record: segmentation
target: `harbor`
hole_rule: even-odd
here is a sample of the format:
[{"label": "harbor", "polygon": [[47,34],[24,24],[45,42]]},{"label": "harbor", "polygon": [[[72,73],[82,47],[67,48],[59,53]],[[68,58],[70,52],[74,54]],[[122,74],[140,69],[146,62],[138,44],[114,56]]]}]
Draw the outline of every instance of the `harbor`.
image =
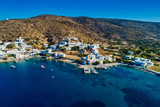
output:
[{"label": "harbor", "polygon": [[110,64],[96,65],[80,65],[79,68],[83,69],[84,73],[86,74],[90,73],[97,74],[99,73],[94,69],[100,69],[107,70],[109,66],[110,67],[114,66],[123,65],[120,63],[110,63]]}]

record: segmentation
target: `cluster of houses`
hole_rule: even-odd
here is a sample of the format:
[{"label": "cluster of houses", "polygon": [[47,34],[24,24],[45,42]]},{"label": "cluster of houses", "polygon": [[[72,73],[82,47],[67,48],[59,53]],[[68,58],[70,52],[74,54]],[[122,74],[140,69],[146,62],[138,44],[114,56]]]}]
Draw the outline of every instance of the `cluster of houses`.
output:
[{"label": "cluster of houses", "polygon": [[[68,38],[64,40],[59,42],[58,44],[52,45],[47,49],[52,49],[52,51],[59,49],[65,49],[67,51],[71,51],[73,47],[78,47],[79,50],[82,50],[86,48],[91,47],[93,48],[95,52],[97,52],[99,51],[95,49],[99,48],[99,44],[92,44],[94,45],[89,44],[85,44],[81,42],[80,41],[79,43],[77,38],[70,38],[72,39]],[[48,44],[44,44],[45,47],[48,47]]]},{"label": "cluster of houses", "polygon": [[128,52],[129,55],[126,55],[125,58],[127,60],[133,60],[133,61],[137,67],[138,66],[144,68],[147,66],[152,66],[153,64],[154,63],[150,61],[152,60],[138,57],[133,58],[135,57],[131,55],[133,55],[133,52]]},{"label": "cluster of houses", "polygon": [[80,62],[84,65],[89,64],[87,65],[92,65],[96,62],[99,62],[100,65],[104,64],[104,62],[103,64],[104,60],[112,62],[113,61],[115,61],[113,57],[111,56],[113,55],[105,56],[104,56],[98,53],[93,53],[95,52],[91,53],[85,57],[81,58],[82,62]]},{"label": "cluster of houses", "polygon": [[49,54],[52,55],[52,54],[56,57],[63,57],[61,56],[65,57],[66,55],[61,52],[53,52],[53,51],[61,49],[63,49],[67,51],[71,51],[73,47],[77,47],[78,50],[80,50],[80,52],[85,53],[85,52],[84,50],[89,47],[93,52],[98,54],[99,52],[98,53],[99,44],[91,44],[93,45],[89,44],[85,44],[81,42],[79,42],[77,38],[68,38],[62,41],[58,41],[60,42],[57,44],[52,45],[49,47],[48,48],[48,44],[43,44],[43,46],[47,48],[47,49],[42,52],[43,53]]},{"label": "cluster of houses", "polygon": [[154,63],[150,61],[150,59],[141,58],[137,57],[134,58],[135,64],[137,66],[142,66],[140,67],[145,68],[147,66],[152,66],[153,64]]},{"label": "cluster of houses", "polygon": [[[24,42],[24,38],[23,40],[20,36],[20,38],[16,39],[15,42],[4,42],[4,44],[1,40],[0,43],[1,43],[0,48],[0,59],[6,58],[8,55],[12,54],[15,58],[20,59],[28,58],[30,56],[34,54],[36,54],[40,52],[36,49],[32,49],[32,46],[27,44],[28,43]],[[16,47],[13,49],[8,49],[7,46],[11,44],[12,44]]]},{"label": "cluster of houses", "polygon": [[[103,64],[104,62],[104,60],[112,62],[112,61],[116,61],[115,60],[112,55],[106,56],[101,55],[98,50],[99,46],[99,44],[85,44],[81,42],[79,42],[77,38],[68,38],[64,40],[59,42],[59,43],[54,45],[48,46],[48,44],[44,44],[42,45],[48,49],[44,50],[41,50],[41,51],[37,49],[32,49],[32,46],[27,44],[24,40],[23,38],[19,37],[19,38],[14,41],[16,42],[4,42],[0,41],[0,59],[6,58],[9,54],[12,54],[15,58],[20,59],[28,58],[29,57],[35,54],[44,53],[60,58],[61,57],[67,57],[65,56],[67,55],[62,52],[53,52],[60,49],[64,49],[67,51],[71,51],[73,47],[77,47],[79,51],[80,52],[85,53],[85,49],[90,49],[90,54],[85,57],[81,58],[81,63],[84,65],[88,64],[91,65],[96,62],[99,62],[99,64]],[[148,59],[140,58],[138,57],[134,58],[133,53],[134,52],[128,52],[128,55],[125,56],[125,59],[128,60],[134,60],[134,62],[136,66],[140,66],[144,68],[147,66],[150,66],[154,64]],[[8,45],[11,44],[15,45],[15,48],[13,49],[7,49],[7,45]],[[33,40],[34,43],[36,43],[36,40]]]}]

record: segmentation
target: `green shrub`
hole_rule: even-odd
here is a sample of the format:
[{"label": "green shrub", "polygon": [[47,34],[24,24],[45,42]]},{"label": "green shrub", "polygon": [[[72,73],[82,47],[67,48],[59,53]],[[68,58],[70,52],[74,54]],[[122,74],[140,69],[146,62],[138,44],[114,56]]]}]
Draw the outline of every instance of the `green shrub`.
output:
[{"label": "green shrub", "polygon": [[80,52],[79,57],[86,57],[87,55],[88,54],[81,53]]},{"label": "green shrub", "polygon": [[13,54],[9,54],[8,57],[13,57]]},{"label": "green shrub", "polygon": [[34,45],[34,43],[33,42],[29,42],[28,45]]},{"label": "green shrub", "polygon": [[80,62],[83,60],[79,59],[77,61],[78,63],[82,63]]},{"label": "green shrub", "polygon": [[154,66],[159,66],[159,64],[155,63]]},{"label": "green shrub", "polygon": [[15,45],[14,44],[11,44],[7,45],[6,49],[7,48],[11,49],[15,47]]},{"label": "green shrub", "polygon": [[104,60],[103,63],[104,64],[108,63],[108,61],[106,60]]},{"label": "green shrub", "polygon": [[101,64],[99,63],[101,62],[97,61],[92,64],[95,65]]},{"label": "green shrub", "polygon": [[46,50],[47,48],[43,46],[41,48],[42,50]]}]

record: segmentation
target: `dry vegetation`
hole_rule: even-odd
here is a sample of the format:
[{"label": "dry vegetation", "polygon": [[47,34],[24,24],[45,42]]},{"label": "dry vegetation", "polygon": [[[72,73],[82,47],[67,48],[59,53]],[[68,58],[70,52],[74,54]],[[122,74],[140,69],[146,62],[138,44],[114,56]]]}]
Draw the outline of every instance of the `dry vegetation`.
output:
[{"label": "dry vegetation", "polygon": [[[12,41],[19,36],[20,36],[24,38],[28,38],[31,40],[38,40],[40,44],[49,42],[55,44],[53,43],[58,43],[58,41],[68,37],[72,36],[79,38],[80,41],[87,43],[98,43],[103,45],[107,45],[107,41],[111,39],[111,38],[115,40],[122,40],[124,44],[130,41],[139,41],[143,39],[152,39],[156,38],[159,42],[159,36],[154,36],[160,34],[160,24],[158,23],[148,23],[132,21],[122,20],[97,19],[90,18],[86,17],[66,17],[50,15],[42,15],[40,16],[39,16],[27,19],[16,19],[5,21],[0,21],[0,38],[5,41]],[[154,28],[154,31],[151,29]]]}]

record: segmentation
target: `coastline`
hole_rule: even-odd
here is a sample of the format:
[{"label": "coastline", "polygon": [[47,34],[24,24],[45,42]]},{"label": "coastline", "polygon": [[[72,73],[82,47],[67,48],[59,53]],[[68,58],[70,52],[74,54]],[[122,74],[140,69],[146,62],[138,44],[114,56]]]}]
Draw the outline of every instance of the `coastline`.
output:
[{"label": "coastline", "polygon": [[[52,57],[38,56],[31,56],[26,59],[37,58],[45,58],[49,60],[53,60],[62,62],[69,63],[75,65],[79,68],[82,69],[86,67],[92,68],[105,67],[110,67],[119,65],[132,67],[146,72],[149,72],[156,75],[160,76],[160,72],[155,72],[157,71],[151,70],[146,68],[146,69],[133,65],[130,65],[122,63],[113,63],[101,65],[83,65],[79,64],[73,60],[71,59],[61,59]],[[25,58],[23,59],[17,59],[9,60],[11,59],[7,60],[0,60],[0,63],[4,63],[18,61],[25,60]]]},{"label": "coastline", "polygon": [[127,66],[135,68],[140,70],[154,74],[160,76],[160,72],[156,72],[156,71],[145,68],[142,68],[134,65],[122,64],[123,66]]}]

